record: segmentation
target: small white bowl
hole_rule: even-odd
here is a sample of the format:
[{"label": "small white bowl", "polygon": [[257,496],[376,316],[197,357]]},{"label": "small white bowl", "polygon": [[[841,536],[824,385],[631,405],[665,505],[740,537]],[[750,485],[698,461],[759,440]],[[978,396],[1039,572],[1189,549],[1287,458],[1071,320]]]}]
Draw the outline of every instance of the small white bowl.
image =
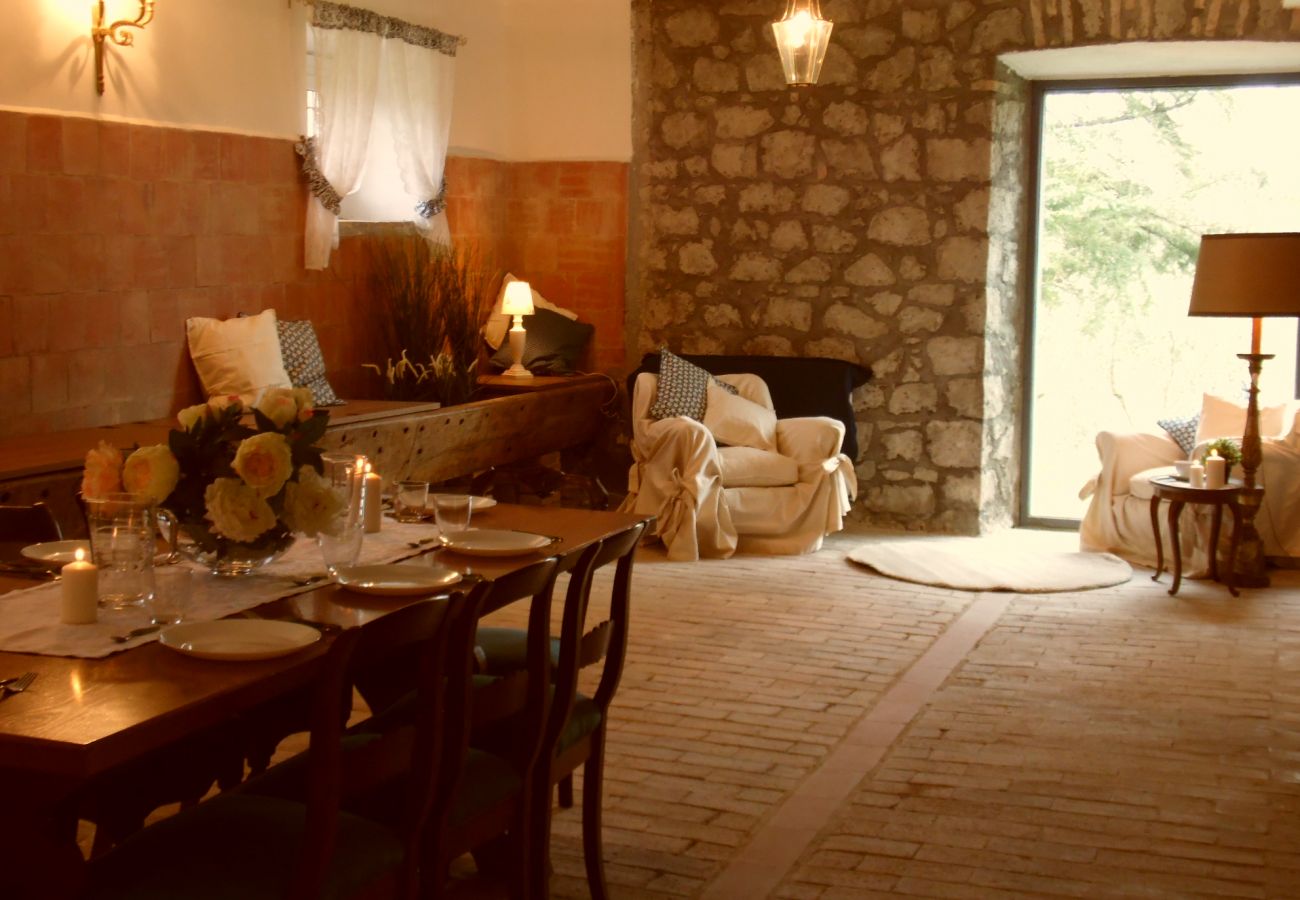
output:
[{"label": "small white bowl", "polygon": [[1189,477],[1190,466],[1193,464],[1193,460],[1177,460],[1174,464],[1176,469],[1177,477],[1186,481]]}]

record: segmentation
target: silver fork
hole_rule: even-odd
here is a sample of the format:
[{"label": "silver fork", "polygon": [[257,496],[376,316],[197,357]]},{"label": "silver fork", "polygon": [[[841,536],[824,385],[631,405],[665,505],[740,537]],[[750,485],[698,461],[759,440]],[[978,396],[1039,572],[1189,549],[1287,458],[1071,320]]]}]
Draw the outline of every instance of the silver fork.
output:
[{"label": "silver fork", "polygon": [[6,699],[13,694],[24,692],[30,686],[37,676],[36,672],[28,672],[0,688],[3,692],[0,696],[0,700]]}]

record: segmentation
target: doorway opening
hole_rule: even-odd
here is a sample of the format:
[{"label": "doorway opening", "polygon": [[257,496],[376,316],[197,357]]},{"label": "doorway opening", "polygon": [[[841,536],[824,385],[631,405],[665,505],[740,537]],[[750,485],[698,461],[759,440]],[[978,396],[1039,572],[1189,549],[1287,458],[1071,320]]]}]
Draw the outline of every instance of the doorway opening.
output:
[{"label": "doorway opening", "polygon": [[[1220,80],[1092,83],[1040,83],[1035,86],[1037,154],[1033,295],[1029,306],[1026,439],[1021,486],[1021,525],[1075,527],[1087,506],[1079,490],[1100,469],[1094,442],[1099,430],[1159,432],[1158,420],[1197,415],[1205,392],[1245,403],[1246,364],[1235,356],[1250,347],[1250,320],[1189,318],[1186,312],[1202,233],[1300,231],[1300,167],[1294,163],[1300,142],[1300,76],[1271,76],[1267,84]],[[1261,381],[1261,404],[1297,396],[1297,327],[1294,318],[1265,320],[1263,352],[1277,355],[1266,364]]]}]

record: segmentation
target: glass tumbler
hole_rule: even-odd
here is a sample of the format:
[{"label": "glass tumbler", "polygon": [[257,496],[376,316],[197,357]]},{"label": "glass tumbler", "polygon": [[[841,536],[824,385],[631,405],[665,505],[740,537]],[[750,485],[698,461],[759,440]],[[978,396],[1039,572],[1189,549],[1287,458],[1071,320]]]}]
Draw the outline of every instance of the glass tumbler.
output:
[{"label": "glass tumbler", "polygon": [[143,606],[153,595],[153,563],[156,546],[153,507],[150,501],[137,495],[117,493],[85,501],[93,562],[99,567],[99,606],[108,609],[123,609]]},{"label": "glass tumbler", "polygon": [[325,567],[331,576],[336,576],[339,569],[356,565],[364,537],[365,473],[353,463],[340,462],[326,466],[325,477],[336,499],[336,511],[328,526],[319,532],[317,540]]},{"label": "glass tumbler", "polygon": [[400,481],[396,486],[396,491],[394,499],[394,516],[400,522],[408,523],[422,521],[427,515],[428,493],[428,483],[421,481]]},{"label": "glass tumbler", "polygon": [[464,494],[435,494],[433,500],[435,518],[440,534],[451,537],[469,530],[472,512],[472,497]]}]

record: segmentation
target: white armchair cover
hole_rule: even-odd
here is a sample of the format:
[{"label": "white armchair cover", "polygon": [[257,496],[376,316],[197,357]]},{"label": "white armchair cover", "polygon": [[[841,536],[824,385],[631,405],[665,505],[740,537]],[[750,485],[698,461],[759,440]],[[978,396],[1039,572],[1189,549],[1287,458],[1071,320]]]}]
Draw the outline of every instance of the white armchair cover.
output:
[{"label": "white armchair cover", "polygon": [[[633,463],[629,475],[629,491],[622,510],[657,516],[656,533],[666,546],[671,559],[727,558],[738,550],[768,554],[796,554],[819,550],[824,535],[841,530],[858,484],[850,460],[840,452],[845,428],[836,419],[817,417],[777,420],[777,451],[798,463],[798,483],[776,487],[724,487],[718,448],[713,436],[702,423],[684,416],[655,420],[648,416],[658,385],[658,375],[641,373],[633,390]],[[722,375],[719,379],[736,387],[741,396],[772,410],[773,406],[764,381],[750,374]]]},{"label": "white armchair cover", "polygon": [[[1174,462],[1184,457],[1178,445],[1165,434],[1102,432],[1096,438],[1102,471],[1085,486],[1080,496],[1092,498],[1080,528],[1080,543],[1083,550],[1111,552],[1139,565],[1155,567],[1156,554],[1150,516],[1150,492],[1142,490],[1144,480],[1166,467],[1172,475]],[[1263,505],[1255,520],[1266,556],[1300,558],[1300,432],[1293,431],[1288,437],[1262,440],[1263,459],[1256,480],[1265,490]],[[1203,577],[1208,571],[1209,507],[1188,505],[1179,521],[1185,572],[1192,577]],[[1167,507],[1162,504],[1158,517],[1167,561],[1171,552],[1167,530]],[[1227,540],[1231,518],[1226,513],[1222,539]],[[1197,447],[1192,456],[1199,459],[1203,448]]]}]

